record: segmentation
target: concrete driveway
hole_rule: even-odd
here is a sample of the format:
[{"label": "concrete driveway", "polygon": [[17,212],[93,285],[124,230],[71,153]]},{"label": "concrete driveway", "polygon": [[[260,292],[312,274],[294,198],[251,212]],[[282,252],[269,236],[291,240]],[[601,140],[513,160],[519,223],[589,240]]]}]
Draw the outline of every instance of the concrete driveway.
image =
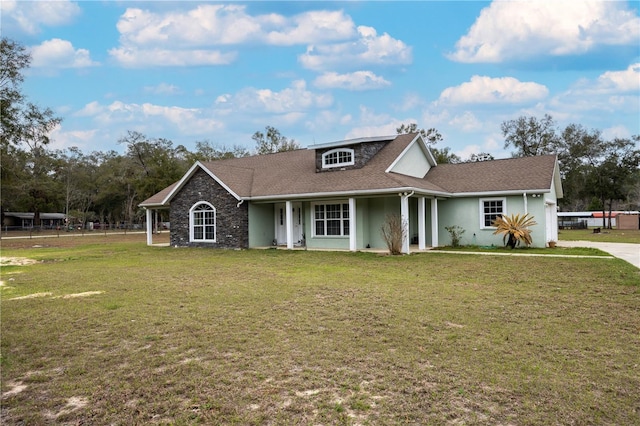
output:
[{"label": "concrete driveway", "polygon": [[603,242],[581,241],[559,241],[557,246],[566,247],[587,247],[596,248],[606,252],[616,257],[625,260],[640,269],[640,244],[624,243],[611,243]]}]

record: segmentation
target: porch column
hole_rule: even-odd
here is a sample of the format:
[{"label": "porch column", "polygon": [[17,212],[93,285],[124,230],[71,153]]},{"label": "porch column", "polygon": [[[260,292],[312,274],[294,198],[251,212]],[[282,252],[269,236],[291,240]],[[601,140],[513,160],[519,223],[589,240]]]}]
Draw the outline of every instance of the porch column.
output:
[{"label": "porch column", "polygon": [[292,201],[286,201],[285,211],[286,211],[285,215],[286,225],[286,233],[287,249],[293,249],[293,229],[292,206]]},{"label": "porch column", "polygon": [[356,225],[356,202],[355,198],[349,198],[349,247],[350,251],[356,251],[357,246]]},{"label": "porch column", "polygon": [[147,208],[145,208],[146,218],[146,229],[147,245],[149,246],[153,244],[153,238],[152,234],[153,232],[152,217],[152,213],[151,209]]},{"label": "porch column", "polygon": [[528,201],[526,191],[524,194],[523,192],[523,197],[524,211],[525,215],[528,214]]},{"label": "porch column", "polygon": [[425,197],[418,197],[418,236],[419,250],[426,250],[426,228],[425,224],[426,218],[426,201]]},{"label": "porch column", "polygon": [[432,247],[438,247],[439,236],[438,233],[438,206],[437,208],[438,202],[436,197],[431,200],[431,218],[432,230],[431,235],[432,233]]},{"label": "porch column", "polygon": [[401,221],[403,232],[403,236],[402,247],[401,252],[405,254],[410,254],[409,241],[409,204],[408,200],[411,194],[407,193],[400,193],[401,201]]}]

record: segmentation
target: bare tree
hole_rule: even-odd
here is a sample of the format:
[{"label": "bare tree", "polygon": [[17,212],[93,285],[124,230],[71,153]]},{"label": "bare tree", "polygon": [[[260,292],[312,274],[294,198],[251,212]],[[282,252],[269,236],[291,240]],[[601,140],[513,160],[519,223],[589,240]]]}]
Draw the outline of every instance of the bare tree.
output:
[{"label": "bare tree", "polygon": [[403,221],[400,215],[396,214],[388,214],[381,228],[382,235],[391,255],[398,255],[402,253],[402,247],[407,238],[406,226],[406,221]]}]

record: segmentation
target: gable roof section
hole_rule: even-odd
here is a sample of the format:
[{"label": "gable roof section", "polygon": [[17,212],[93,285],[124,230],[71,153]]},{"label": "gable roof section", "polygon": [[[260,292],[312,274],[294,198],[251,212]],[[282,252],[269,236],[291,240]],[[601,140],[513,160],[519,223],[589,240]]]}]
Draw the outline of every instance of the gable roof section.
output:
[{"label": "gable roof section", "polygon": [[425,144],[417,134],[406,134],[397,136],[388,143],[361,168],[320,173],[316,173],[315,150],[306,149],[193,164],[181,180],[168,187],[141,203],[141,207],[160,207],[169,205],[172,198],[192,176],[198,168],[202,169],[238,200],[255,200],[309,199],[320,197],[343,197],[367,194],[371,195],[410,191],[414,191],[418,194],[444,197],[525,192],[548,192],[554,184],[558,197],[563,195],[555,156],[530,157],[471,163],[437,165],[427,146],[419,145],[421,150],[427,149],[428,154],[419,162],[418,167],[429,167],[424,176],[420,178],[419,173],[407,174],[403,168],[398,166],[404,156],[414,154],[415,144]]},{"label": "gable roof section", "polygon": [[[197,161],[185,174],[179,181],[167,187],[141,203],[140,204],[141,207],[159,207],[168,205],[171,199],[185,184],[193,176],[197,170],[202,169],[239,201],[241,199],[232,188],[231,188],[222,180],[217,177],[210,169],[205,166],[201,162]],[[250,181],[250,179],[251,170],[242,170],[235,173],[239,180]]]},{"label": "gable roof section", "polygon": [[[203,164],[212,170],[221,180],[225,182],[243,198],[256,200],[283,197],[310,197],[324,195],[345,195],[370,192],[391,192],[408,186],[396,175],[384,172],[415,138],[416,134],[397,136],[383,148],[361,168],[317,174],[315,170],[315,154],[314,150],[304,149],[279,153],[225,160]],[[253,171],[253,179],[249,186],[244,179],[238,179],[237,171],[245,168]],[[442,189],[427,182],[421,182],[425,190],[446,194]]]},{"label": "gable roof section", "polygon": [[[525,192],[548,192],[554,184],[557,191],[560,178],[555,154],[540,156],[526,157],[456,164],[442,164],[431,169],[427,174],[426,179],[452,193],[462,195],[494,193]],[[563,195],[561,191],[557,194],[559,198]]]},{"label": "gable roof section", "polygon": [[410,176],[422,178],[427,174],[431,167],[436,166],[436,162],[434,157],[424,140],[418,133],[409,145],[408,144],[402,152],[385,171],[398,173]]}]

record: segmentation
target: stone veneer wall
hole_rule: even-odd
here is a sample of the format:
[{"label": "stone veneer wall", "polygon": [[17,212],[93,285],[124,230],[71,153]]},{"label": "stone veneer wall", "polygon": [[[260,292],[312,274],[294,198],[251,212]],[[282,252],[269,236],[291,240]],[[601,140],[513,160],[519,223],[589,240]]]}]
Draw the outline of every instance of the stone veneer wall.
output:
[{"label": "stone veneer wall", "polygon": [[[170,237],[171,246],[211,247],[232,249],[241,248],[248,248],[248,203],[243,203],[238,207],[238,200],[228,192],[203,170],[199,169],[178,193],[173,198],[170,205],[170,220],[171,224]],[[213,205],[216,210],[216,243],[199,242],[193,243],[189,241],[189,211],[193,205],[200,201],[206,201]]]},{"label": "stone veneer wall", "polygon": [[371,142],[339,147],[342,148],[349,148],[354,150],[354,165],[348,166],[337,167],[322,169],[322,154],[335,148],[318,149],[315,153],[316,167],[316,172],[327,172],[361,168],[378,152],[390,141],[381,141],[379,142]]}]

